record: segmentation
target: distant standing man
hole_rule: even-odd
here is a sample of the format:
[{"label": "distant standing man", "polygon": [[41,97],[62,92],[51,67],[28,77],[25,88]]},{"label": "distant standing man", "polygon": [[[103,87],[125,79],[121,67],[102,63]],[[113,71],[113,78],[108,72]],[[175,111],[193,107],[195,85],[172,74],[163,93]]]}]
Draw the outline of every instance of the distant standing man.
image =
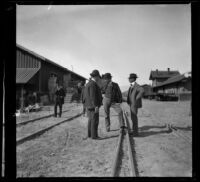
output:
[{"label": "distant standing man", "polygon": [[138,136],[138,116],[137,118],[138,108],[142,108],[142,97],[144,93],[144,89],[138,84],[136,83],[136,79],[138,78],[136,74],[132,73],[131,73],[129,77],[129,81],[131,84],[131,85],[128,91],[127,102],[130,107],[131,117],[132,123],[131,130],[132,130],[131,134],[135,135],[133,136]]},{"label": "distant standing man", "polygon": [[101,106],[102,102],[102,98],[101,91],[97,83],[100,79],[100,75],[98,70],[92,70],[94,71],[90,74],[92,78],[86,85],[84,92],[84,99],[85,107],[87,108],[88,124],[88,137],[90,137],[93,139],[98,139],[98,133],[99,115],[99,107]]},{"label": "distant standing man", "polygon": [[125,127],[124,126],[123,112],[120,105],[122,102],[122,96],[121,91],[118,84],[112,81],[112,77],[110,73],[106,73],[103,75],[103,79],[105,80],[102,90],[103,95],[103,102],[105,117],[105,121],[106,131],[109,132],[110,130],[110,108],[112,107],[118,115],[119,123],[119,127],[121,128]]},{"label": "distant standing man", "polygon": [[55,101],[54,113],[54,117],[57,117],[57,106],[59,106],[59,117],[61,117],[62,113],[62,106],[64,103],[65,92],[61,84],[59,83],[57,83],[57,87],[55,93],[56,98]]}]

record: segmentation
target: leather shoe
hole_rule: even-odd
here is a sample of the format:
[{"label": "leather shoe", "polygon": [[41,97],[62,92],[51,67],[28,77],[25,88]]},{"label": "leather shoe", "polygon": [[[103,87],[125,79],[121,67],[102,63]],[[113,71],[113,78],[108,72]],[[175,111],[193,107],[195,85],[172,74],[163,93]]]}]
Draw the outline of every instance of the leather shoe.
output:
[{"label": "leather shoe", "polygon": [[110,128],[107,128],[106,131],[109,132],[110,132]]},{"label": "leather shoe", "polygon": [[138,133],[133,132],[129,132],[129,135],[136,137],[140,136],[139,135]]},{"label": "leather shoe", "polygon": [[91,139],[97,140],[101,138],[97,136],[98,137],[94,137]]}]

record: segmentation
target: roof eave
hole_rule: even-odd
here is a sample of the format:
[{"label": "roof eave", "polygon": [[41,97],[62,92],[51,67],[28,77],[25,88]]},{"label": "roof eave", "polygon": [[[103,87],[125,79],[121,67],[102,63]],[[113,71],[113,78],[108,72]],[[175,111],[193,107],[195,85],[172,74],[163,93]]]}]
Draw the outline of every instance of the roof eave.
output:
[{"label": "roof eave", "polygon": [[18,48],[23,50],[24,51],[28,52],[28,53],[33,55],[37,57],[42,60],[54,65],[60,67],[61,69],[65,69],[65,70],[74,74],[86,80],[88,79],[84,77],[66,68],[48,59],[36,53],[35,52],[28,49],[18,44],[16,44]]}]

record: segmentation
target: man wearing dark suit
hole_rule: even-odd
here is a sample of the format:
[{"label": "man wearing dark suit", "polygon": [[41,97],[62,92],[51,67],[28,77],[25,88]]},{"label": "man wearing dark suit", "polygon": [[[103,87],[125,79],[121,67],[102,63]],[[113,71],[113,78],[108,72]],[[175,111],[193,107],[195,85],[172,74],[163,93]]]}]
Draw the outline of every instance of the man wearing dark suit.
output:
[{"label": "man wearing dark suit", "polygon": [[137,118],[138,108],[142,108],[142,98],[144,91],[144,90],[140,85],[136,83],[136,78],[138,78],[136,74],[132,73],[131,73],[129,77],[129,81],[131,84],[131,85],[128,91],[127,102],[130,107],[131,116],[132,124],[131,130],[132,130],[131,134],[135,135],[133,136],[138,136],[138,116]]},{"label": "man wearing dark suit", "polygon": [[62,106],[64,103],[65,92],[61,84],[59,83],[57,83],[57,86],[55,94],[56,97],[54,109],[54,117],[57,117],[57,106],[59,106],[59,117],[61,117],[62,113]]},{"label": "man wearing dark suit", "polygon": [[86,109],[87,107],[88,125],[88,137],[90,137],[93,139],[98,139],[98,133],[99,115],[99,107],[101,106],[102,102],[102,98],[101,91],[97,83],[100,79],[100,75],[98,70],[95,70],[90,74],[92,78],[87,84],[84,90],[84,96],[83,101],[85,104]]}]

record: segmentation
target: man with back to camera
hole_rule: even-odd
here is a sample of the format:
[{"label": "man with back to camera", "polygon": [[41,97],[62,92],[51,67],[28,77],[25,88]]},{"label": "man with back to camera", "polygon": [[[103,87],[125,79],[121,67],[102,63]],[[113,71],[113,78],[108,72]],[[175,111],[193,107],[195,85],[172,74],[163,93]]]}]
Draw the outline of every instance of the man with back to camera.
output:
[{"label": "man with back to camera", "polygon": [[83,101],[85,104],[86,109],[87,107],[88,125],[88,135],[85,139],[88,137],[88,138],[97,139],[99,138],[98,135],[99,114],[99,109],[102,103],[102,98],[101,91],[97,83],[101,78],[98,70],[93,70],[93,72],[89,75],[91,75],[91,79],[86,85],[84,91]]},{"label": "man with back to camera", "polygon": [[118,115],[119,123],[119,127],[122,128],[124,127],[123,111],[122,110],[120,106],[120,105],[122,102],[122,96],[121,91],[117,83],[116,83],[112,81],[112,77],[110,73],[107,73],[103,75],[103,80],[105,80],[103,83],[102,92],[104,96],[103,97],[103,102],[105,117],[105,121],[106,131],[109,132],[110,130],[110,108],[112,107]]},{"label": "man with back to camera", "polygon": [[129,77],[129,81],[131,84],[131,85],[128,91],[127,102],[130,107],[131,117],[132,123],[131,130],[132,130],[131,134],[134,136],[138,136],[138,116],[137,118],[138,108],[142,108],[142,97],[144,93],[144,89],[138,84],[136,83],[136,79],[138,78],[136,74],[135,73],[131,73]]}]

